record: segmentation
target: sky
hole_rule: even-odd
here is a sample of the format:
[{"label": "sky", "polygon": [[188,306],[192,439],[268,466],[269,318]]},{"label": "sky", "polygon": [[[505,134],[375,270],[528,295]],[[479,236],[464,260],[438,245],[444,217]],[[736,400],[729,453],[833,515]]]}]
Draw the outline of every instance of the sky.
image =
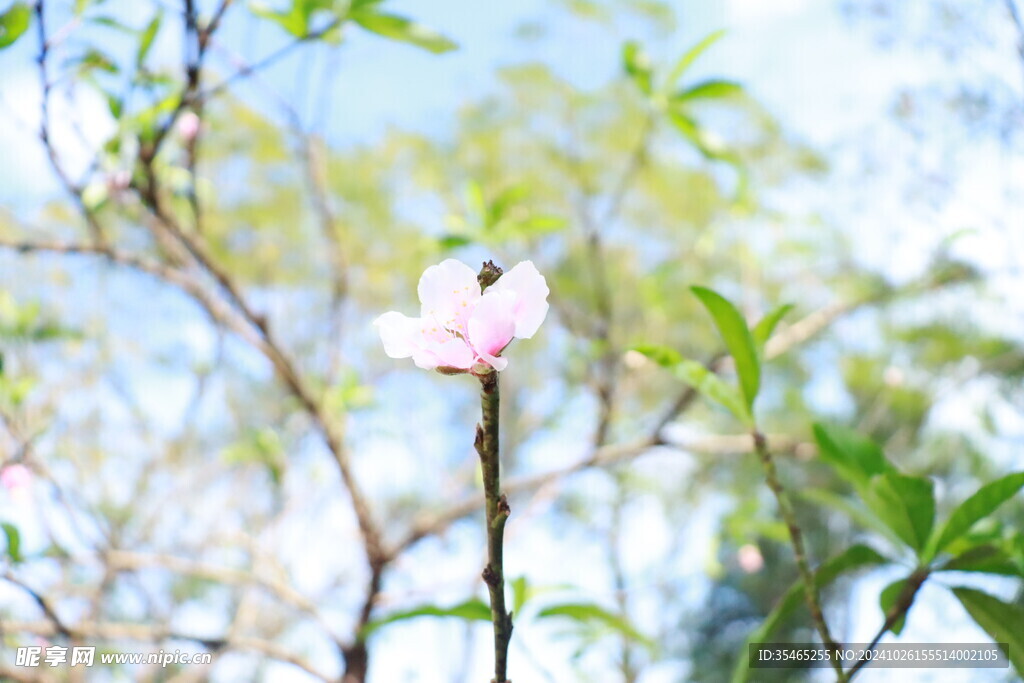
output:
[{"label": "sky", "polygon": [[[834,219],[849,215],[850,204],[872,202],[863,215],[886,228],[862,231],[858,255],[900,280],[919,273],[932,246],[977,219],[977,207],[1002,204],[1000,178],[1024,176],[1021,160],[981,146],[969,161],[972,172],[941,210],[929,215],[909,209],[887,175],[853,193],[841,188],[843,164],[855,164],[842,150],[889,115],[894,96],[901,89],[929,82],[946,62],[905,45],[880,50],[869,32],[849,28],[833,3],[813,0],[730,0],[685,3],[677,33],[651,46],[656,57],[667,61],[713,30],[727,28],[728,35],[696,66],[697,76],[722,73],[739,82],[802,139],[835,157],[841,173],[815,195],[776,199],[811,203],[825,211],[835,201]],[[458,107],[495,88],[494,68],[534,58],[554,65],[557,72],[583,87],[597,87],[620,70],[618,48],[604,44],[604,32],[567,27],[551,3],[533,0],[510,3],[472,3],[455,0],[439,0],[429,3],[395,2],[388,5],[437,29],[460,43],[459,51],[437,57],[356,32],[341,51],[331,56],[297,53],[261,75],[261,79],[297,107],[308,125],[322,131],[334,146],[365,144],[393,127],[443,135],[453,129]],[[58,190],[39,147],[27,134],[38,126],[38,89],[29,40],[0,57],[0,148],[6,161],[0,165],[0,206],[27,217]],[[389,629],[377,639],[377,651],[403,654],[374,660],[373,682],[441,680],[428,672],[450,670],[451,642],[462,643],[460,624],[415,623]],[[100,97],[83,90],[70,99],[58,97],[53,111],[57,143],[70,167],[82,167],[86,158],[71,127],[63,124],[74,112],[86,141],[95,144],[109,135],[113,125]],[[583,538],[567,552],[566,540],[535,529],[526,536],[512,523],[509,529],[510,576],[525,571],[522,557],[550,558],[529,568],[538,581],[559,581],[558,558],[586,546]],[[959,609],[934,586],[923,596],[935,615],[915,614],[902,639],[908,642],[943,640],[983,641],[985,636],[969,625],[955,625],[955,638],[942,614]],[[472,535],[455,532],[445,546],[430,546],[416,557],[430,561],[438,574],[453,575],[451,595],[458,599],[476,579],[475,569],[467,573],[465,559],[473,556]],[[638,567],[656,563],[668,536],[679,531],[654,522],[662,517],[640,505],[631,520],[625,553]],[[719,501],[694,513],[692,566],[677,568],[698,587],[707,583],[703,568],[714,559],[711,539]],[[225,42],[242,46],[246,54],[265,54],[282,40],[275,28],[250,19],[229,23]],[[893,576],[878,575],[856,585],[863,609],[852,616],[849,641],[864,640],[878,627],[879,615],[873,597]],[[151,407],[154,413],[184,404],[188,391],[169,377],[148,377],[144,396],[159,397]],[[565,661],[572,643],[549,641],[524,627],[517,635],[538,660]],[[1007,266],[1013,249],[992,249],[989,237],[967,237],[960,248],[993,269]],[[396,483],[381,459],[364,459],[363,474],[379,492]],[[638,465],[683,477],[692,463],[683,458],[652,456]],[[683,664],[668,662],[648,671],[640,683],[666,683],[677,680]],[[169,29],[162,34],[153,55],[157,62],[177,60],[176,41]],[[478,671],[484,671],[490,651],[485,638],[478,632],[468,656]],[[515,644],[513,662],[524,682],[543,679]],[[140,26],[148,19],[134,3],[111,1],[126,22]],[[526,45],[514,35],[516,27],[541,26],[547,38]],[[953,670],[933,679],[944,681],[985,680],[976,673]],[[596,574],[576,576],[578,586],[601,590],[607,578]],[[312,562],[297,578],[310,587],[324,582]],[[905,680],[897,672],[865,674],[864,682]],[[275,671],[275,680],[305,680],[288,667]],[[199,331],[188,333],[189,343],[208,346],[211,341]],[[640,604],[640,620],[656,616],[657,604]],[[1024,335],[1020,317],[999,321]],[[617,30],[624,41],[640,28],[625,25]],[[551,666],[556,680],[571,680],[556,665]],[[256,91],[242,88],[243,96],[256,103]],[[953,416],[963,413],[961,403],[946,409]],[[372,446],[386,451],[397,446],[386,441]],[[697,589],[690,598],[696,606],[704,595]],[[1005,77],[1019,89],[1021,80],[1006,72]],[[826,386],[820,398],[825,405],[831,399]],[[1021,281],[1010,279],[1004,287],[1017,287]]]}]

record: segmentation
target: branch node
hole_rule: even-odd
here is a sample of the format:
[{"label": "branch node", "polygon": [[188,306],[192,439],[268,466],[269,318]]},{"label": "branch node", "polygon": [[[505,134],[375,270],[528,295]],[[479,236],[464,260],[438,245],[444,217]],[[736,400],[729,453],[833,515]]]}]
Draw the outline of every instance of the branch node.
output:
[{"label": "branch node", "polygon": [[500,580],[500,578],[496,572],[492,569],[490,565],[488,565],[483,569],[482,576],[483,580],[491,587],[498,587]]}]

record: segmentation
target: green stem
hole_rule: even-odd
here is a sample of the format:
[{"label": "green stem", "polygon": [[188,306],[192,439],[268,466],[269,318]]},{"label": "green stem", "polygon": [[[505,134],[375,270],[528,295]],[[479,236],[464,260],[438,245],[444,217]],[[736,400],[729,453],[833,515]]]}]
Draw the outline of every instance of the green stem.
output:
[{"label": "green stem", "polygon": [[512,615],[507,612],[505,603],[503,565],[503,543],[504,527],[510,511],[506,498],[500,491],[499,440],[499,392],[497,372],[492,371],[479,377],[481,382],[482,423],[477,426],[475,445],[481,460],[484,487],[488,560],[482,576],[489,590],[494,636],[495,658],[495,676],[492,683],[510,683],[507,678],[507,654],[512,632]]},{"label": "green stem", "polygon": [[[874,650],[884,636],[901,618],[905,616],[913,604],[918,591],[930,575],[930,570],[926,567],[919,567],[909,576],[906,583],[897,598],[895,602],[887,613],[884,623],[866,649],[869,654]],[[847,681],[852,680],[855,675],[872,660],[866,655],[847,672]]]},{"label": "green stem", "polygon": [[[780,513],[787,527],[796,562],[804,589],[805,598],[815,627],[824,645],[834,652],[838,647],[832,637],[822,611],[815,575],[810,567],[804,543],[802,530],[798,523],[789,497],[779,478],[775,464],[763,434],[755,428],[752,433],[756,452],[762,463],[765,472],[767,483],[775,496]],[[838,683],[844,683],[849,679],[837,657],[830,658]]]}]

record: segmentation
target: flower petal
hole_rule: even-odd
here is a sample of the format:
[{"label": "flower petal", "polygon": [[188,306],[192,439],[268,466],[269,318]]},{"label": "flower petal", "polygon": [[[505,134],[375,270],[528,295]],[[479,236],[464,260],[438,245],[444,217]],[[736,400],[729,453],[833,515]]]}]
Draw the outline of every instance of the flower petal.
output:
[{"label": "flower petal", "polygon": [[466,342],[461,338],[453,338],[443,343],[434,345],[430,349],[436,356],[439,361],[438,365],[463,369],[470,369],[476,360],[476,355]]},{"label": "flower petal", "polygon": [[515,337],[525,339],[533,336],[545,318],[549,308],[547,298],[550,292],[545,279],[539,272],[531,261],[525,261],[517,264],[486,291],[513,291],[517,296],[513,309],[513,315],[515,322]]},{"label": "flower petal", "polygon": [[489,365],[497,371],[503,371],[508,364],[508,360],[502,357],[489,355],[491,354],[482,353],[480,356],[480,360]]},{"label": "flower petal", "polygon": [[378,330],[387,355],[392,358],[406,358],[412,356],[418,347],[417,340],[420,335],[421,320],[409,317],[394,311],[383,314],[376,319],[373,324]]},{"label": "flower petal", "polygon": [[440,360],[432,350],[425,348],[419,348],[414,351],[412,358],[416,366],[422,369],[429,370],[435,369],[441,364]]},{"label": "flower petal", "polygon": [[9,491],[14,492],[18,490],[27,488],[32,482],[33,476],[31,471],[25,465],[18,463],[12,463],[0,469],[0,483]]},{"label": "flower petal", "polygon": [[516,301],[516,294],[510,291],[502,292],[489,290],[481,297],[468,322],[469,340],[473,348],[481,358],[486,356],[495,357],[514,337],[515,325],[513,314],[513,307]]},{"label": "flower petal", "polygon": [[418,293],[421,304],[421,317],[433,319],[440,325],[464,333],[467,320],[475,304],[481,295],[475,272],[467,265],[455,259],[447,259],[441,263],[427,268],[421,277],[418,286]]}]

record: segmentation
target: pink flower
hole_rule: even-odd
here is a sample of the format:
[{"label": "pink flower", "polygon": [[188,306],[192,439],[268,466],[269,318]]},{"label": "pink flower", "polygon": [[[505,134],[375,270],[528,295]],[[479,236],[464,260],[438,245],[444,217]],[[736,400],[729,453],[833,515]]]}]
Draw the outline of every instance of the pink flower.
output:
[{"label": "pink flower", "polygon": [[29,468],[22,464],[16,463],[5,466],[0,471],[0,483],[10,492],[14,493],[18,491],[26,489],[31,483],[33,476]]},{"label": "pink flower", "polygon": [[428,268],[419,280],[418,293],[421,304],[421,317],[411,318],[394,311],[383,314],[374,321],[388,356],[395,358],[411,357],[417,366],[427,370],[444,367],[468,371],[479,363],[499,371],[506,367],[507,360],[499,356],[513,338],[531,338],[543,321],[549,307],[546,299],[549,293],[545,279],[530,261],[521,262],[502,276],[482,294],[474,269],[457,260],[449,259]]},{"label": "pink flower", "polygon": [[747,544],[742,546],[738,549],[737,558],[740,568],[746,573],[758,573],[764,566],[764,559],[758,547],[751,544]]},{"label": "pink flower", "polygon": [[131,175],[129,171],[121,169],[111,173],[107,179],[107,188],[110,193],[119,193],[129,188],[131,181]]},{"label": "pink flower", "polygon": [[177,131],[186,142],[190,142],[196,138],[201,128],[201,122],[199,116],[191,111],[185,111],[180,116],[177,122]]}]

